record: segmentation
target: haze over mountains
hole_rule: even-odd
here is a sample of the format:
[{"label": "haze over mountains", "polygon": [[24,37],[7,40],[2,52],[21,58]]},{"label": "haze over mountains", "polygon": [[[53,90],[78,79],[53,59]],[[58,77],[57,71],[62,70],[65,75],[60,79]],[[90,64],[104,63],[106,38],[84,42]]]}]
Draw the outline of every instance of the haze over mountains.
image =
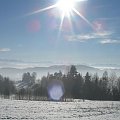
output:
[{"label": "haze over mountains", "polygon": [[[52,65],[54,66],[44,67],[33,67],[21,68],[5,67],[0,68],[0,73],[1,75],[10,77],[11,79],[17,81],[17,80],[21,80],[22,78],[23,73],[28,72],[33,73],[31,72],[36,72],[37,74],[37,78],[42,78],[40,77],[45,76],[49,73],[47,72],[51,73],[58,72],[61,70],[61,71],[66,74],[69,70],[70,69],[70,65]],[[85,75],[87,71],[88,72],[92,74],[98,73],[99,76],[101,76],[104,71],[107,70],[110,75],[111,72],[115,72],[119,77],[120,75],[120,70],[119,68],[105,67],[101,68],[103,67],[99,68],[101,67],[96,68],[98,67],[93,67],[85,65],[76,65],[77,71],[81,73],[83,75]]]}]

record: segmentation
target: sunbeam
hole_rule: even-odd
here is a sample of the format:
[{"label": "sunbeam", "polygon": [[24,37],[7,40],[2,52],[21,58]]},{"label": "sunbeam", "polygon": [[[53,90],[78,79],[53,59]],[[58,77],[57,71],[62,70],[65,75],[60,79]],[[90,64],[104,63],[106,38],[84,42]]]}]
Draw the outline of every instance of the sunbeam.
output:
[{"label": "sunbeam", "polygon": [[63,13],[61,17],[61,20],[59,28],[58,38],[59,38],[62,30],[63,23],[65,15],[64,14],[66,13]]},{"label": "sunbeam", "polygon": [[26,15],[27,16],[28,16],[40,13],[41,12],[47,11],[51,9],[57,8],[60,12],[61,16],[60,14],[61,21],[59,26],[59,30],[58,37],[59,39],[62,30],[63,24],[65,17],[67,17],[70,23],[72,29],[71,15],[72,17],[73,13],[77,14],[79,16],[93,29],[94,29],[94,27],[91,22],[87,19],[79,12],[77,10],[75,7],[77,3],[77,2],[88,1],[86,0],[58,0],[58,2],[52,5],[47,7],[33,12]]},{"label": "sunbeam", "polygon": [[38,13],[46,11],[57,7],[57,4],[53,4],[55,5],[52,5],[48,7],[35,11],[26,15],[27,16],[33,15]]},{"label": "sunbeam", "polygon": [[88,25],[94,29],[93,25],[86,19],[83,15],[74,8],[73,7],[73,11],[85,21]]}]

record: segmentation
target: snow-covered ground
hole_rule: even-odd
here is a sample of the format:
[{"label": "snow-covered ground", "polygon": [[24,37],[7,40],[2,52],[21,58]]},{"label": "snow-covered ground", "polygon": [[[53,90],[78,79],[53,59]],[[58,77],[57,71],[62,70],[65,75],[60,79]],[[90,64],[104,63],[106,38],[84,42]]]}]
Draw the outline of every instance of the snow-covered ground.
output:
[{"label": "snow-covered ground", "polygon": [[0,120],[4,120],[8,119],[13,120],[120,120],[120,102],[113,102],[109,101],[101,102],[103,101],[98,101],[72,102],[52,102],[44,101],[46,102],[40,101],[24,101],[12,100],[8,100],[0,99]]}]

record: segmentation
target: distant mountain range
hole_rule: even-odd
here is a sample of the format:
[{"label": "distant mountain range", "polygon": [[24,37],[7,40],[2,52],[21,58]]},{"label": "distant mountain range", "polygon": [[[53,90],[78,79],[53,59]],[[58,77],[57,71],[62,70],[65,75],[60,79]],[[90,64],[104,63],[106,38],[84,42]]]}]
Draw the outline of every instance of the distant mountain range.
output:
[{"label": "distant mountain range", "polygon": [[[66,74],[70,70],[70,66],[68,65],[52,65],[54,66],[46,67],[34,67],[19,69],[21,68],[12,68],[10,67],[6,68],[8,67],[4,68],[0,68],[0,73],[1,75],[10,77],[13,80],[21,80],[22,78],[23,73],[28,72],[33,73],[31,72],[36,72],[37,74],[37,78],[42,78],[40,77],[45,76],[49,73],[47,72],[51,73],[58,72],[61,70],[61,71]],[[97,73],[99,73],[97,74],[101,76],[104,71],[107,70],[110,74],[110,72],[114,72],[118,75],[120,75],[120,69],[112,69],[108,68],[110,69],[106,68],[108,69],[103,68],[105,69],[101,69],[93,67],[92,67],[85,65],[76,65],[77,71],[81,73],[83,75],[85,75],[87,71],[88,72],[92,74]]]}]

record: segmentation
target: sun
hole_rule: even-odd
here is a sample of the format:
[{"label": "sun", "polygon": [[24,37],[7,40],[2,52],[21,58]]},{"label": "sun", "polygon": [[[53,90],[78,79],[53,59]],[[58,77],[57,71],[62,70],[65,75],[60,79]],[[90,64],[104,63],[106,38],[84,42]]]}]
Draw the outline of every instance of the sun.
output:
[{"label": "sun", "polygon": [[75,2],[76,4],[75,0],[59,0],[57,4],[57,8],[66,16],[66,15],[69,16],[75,6]]},{"label": "sun", "polygon": [[58,1],[54,4],[50,6],[46,7],[42,9],[40,9],[31,13],[27,14],[26,16],[32,15],[42,12],[47,11],[53,9],[55,10],[56,7],[60,12],[61,13],[57,15],[59,16],[60,14],[61,23],[60,21],[59,30],[59,34],[62,30],[62,28],[65,16],[66,17],[68,17],[69,22],[72,27],[72,24],[71,19],[75,17],[71,16],[75,14],[77,15],[82,19],[93,29],[94,29],[94,27],[85,16],[81,14],[81,12],[76,9],[76,8],[78,4],[78,1],[80,5],[80,2],[84,2],[89,0],[56,0]]}]

